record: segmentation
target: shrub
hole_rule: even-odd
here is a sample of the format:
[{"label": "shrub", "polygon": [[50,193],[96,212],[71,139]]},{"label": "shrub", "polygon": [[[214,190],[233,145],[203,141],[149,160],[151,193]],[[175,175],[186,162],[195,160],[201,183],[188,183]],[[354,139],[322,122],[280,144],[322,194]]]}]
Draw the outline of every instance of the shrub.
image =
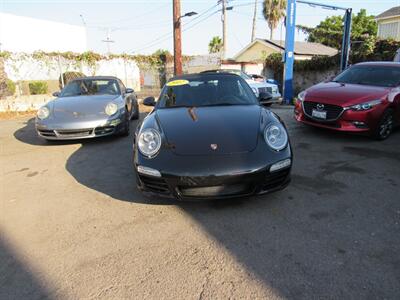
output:
[{"label": "shrub", "polygon": [[33,95],[46,94],[48,90],[48,86],[46,82],[40,81],[29,82],[29,90],[31,95]]},{"label": "shrub", "polygon": [[7,94],[11,96],[15,94],[16,90],[16,85],[12,80],[8,79],[6,79],[7,93]]},{"label": "shrub", "polygon": [[[71,71],[69,72],[65,72],[62,74],[64,82],[64,85],[68,84],[71,81],[77,78],[84,77],[86,77],[86,75],[80,72]],[[59,78],[59,84],[60,90],[62,89],[62,85],[61,76]]]}]

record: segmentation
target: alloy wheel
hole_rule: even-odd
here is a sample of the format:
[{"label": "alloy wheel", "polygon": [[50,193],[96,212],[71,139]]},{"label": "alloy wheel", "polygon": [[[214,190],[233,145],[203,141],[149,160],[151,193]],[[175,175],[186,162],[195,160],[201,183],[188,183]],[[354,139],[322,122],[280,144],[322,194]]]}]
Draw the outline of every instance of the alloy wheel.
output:
[{"label": "alloy wheel", "polygon": [[384,139],[388,137],[392,131],[393,127],[393,116],[390,114],[388,114],[382,122],[379,128],[379,134],[382,139]]}]

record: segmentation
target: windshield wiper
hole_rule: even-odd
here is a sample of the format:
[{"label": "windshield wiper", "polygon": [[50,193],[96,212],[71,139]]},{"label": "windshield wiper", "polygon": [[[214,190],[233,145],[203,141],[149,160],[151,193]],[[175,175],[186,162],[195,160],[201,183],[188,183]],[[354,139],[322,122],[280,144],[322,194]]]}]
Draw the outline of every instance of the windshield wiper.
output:
[{"label": "windshield wiper", "polygon": [[192,108],[197,106],[182,105],[178,105],[176,106],[164,106],[159,108]]},{"label": "windshield wiper", "polygon": [[227,103],[219,103],[213,104],[201,105],[204,106],[226,106],[241,105],[236,103],[231,103],[225,102]]}]

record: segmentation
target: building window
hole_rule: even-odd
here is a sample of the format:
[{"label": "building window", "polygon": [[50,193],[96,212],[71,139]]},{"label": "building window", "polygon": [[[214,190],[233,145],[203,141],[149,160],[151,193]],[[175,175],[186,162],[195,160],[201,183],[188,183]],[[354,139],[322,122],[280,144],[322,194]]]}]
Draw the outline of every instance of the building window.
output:
[{"label": "building window", "polygon": [[391,38],[395,39],[396,38],[397,38],[399,27],[400,22],[391,22],[393,23],[380,24],[379,27],[379,37],[386,39]]}]

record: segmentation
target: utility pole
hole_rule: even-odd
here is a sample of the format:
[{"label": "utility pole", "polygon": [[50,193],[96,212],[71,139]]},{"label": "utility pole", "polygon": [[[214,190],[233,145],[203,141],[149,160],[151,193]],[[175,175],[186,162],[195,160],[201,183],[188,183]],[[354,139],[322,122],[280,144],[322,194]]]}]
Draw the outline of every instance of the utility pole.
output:
[{"label": "utility pole", "polygon": [[111,38],[111,29],[109,28],[107,28],[107,36],[105,40],[102,40],[102,42],[106,43],[107,47],[107,52],[109,56],[111,52],[110,51],[110,43],[114,43],[113,39],[112,41]]},{"label": "utility pole", "polygon": [[181,34],[181,17],[180,0],[173,0],[173,25],[174,47],[174,75],[181,75],[182,73],[182,55]]},{"label": "utility pole", "polygon": [[259,1],[255,0],[254,9],[253,21],[252,28],[251,42],[253,42],[255,38],[256,25],[257,13],[257,2]]},{"label": "utility pole", "polygon": [[222,0],[222,16],[223,34],[223,39],[222,44],[223,42],[222,49],[222,54],[221,52],[222,59],[224,59],[226,55],[227,42],[226,25],[226,0]]}]

